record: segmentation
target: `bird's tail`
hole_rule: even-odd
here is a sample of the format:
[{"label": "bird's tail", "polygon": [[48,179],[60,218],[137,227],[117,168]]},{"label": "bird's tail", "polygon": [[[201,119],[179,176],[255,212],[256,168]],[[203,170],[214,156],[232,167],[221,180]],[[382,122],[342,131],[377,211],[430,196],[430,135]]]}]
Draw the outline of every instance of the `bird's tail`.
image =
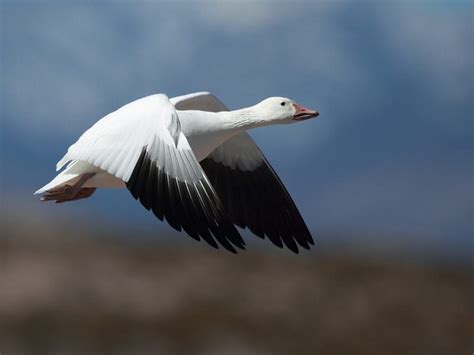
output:
[{"label": "bird's tail", "polygon": [[42,194],[41,201],[53,201],[57,203],[72,201],[89,197],[95,192],[96,188],[94,187],[83,187],[86,181],[95,175],[95,172],[89,172],[81,173],[76,170],[78,169],[72,169],[76,162],[72,162],[64,171],[59,174],[50,182],[35,192],[35,194]]},{"label": "bird's tail", "polygon": [[76,161],[72,161],[65,170],[60,173],[52,180],[47,184],[37,190],[34,194],[42,194],[48,191],[53,189],[58,188],[66,184],[71,185],[75,183],[79,179],[80,175],[79,173],[72,173],[71,168],[75,165]]}]

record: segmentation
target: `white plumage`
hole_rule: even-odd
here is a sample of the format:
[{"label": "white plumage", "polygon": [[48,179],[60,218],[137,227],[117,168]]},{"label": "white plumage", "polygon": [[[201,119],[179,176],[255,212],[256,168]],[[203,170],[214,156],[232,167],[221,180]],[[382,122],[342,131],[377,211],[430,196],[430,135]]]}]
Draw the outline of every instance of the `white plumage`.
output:
[{"label": "white plumage", "polygon": [[248,228],[262,238],[266,236],[275,244],[281,247],[285,245],[294,251],[298,251],[297,244],[308,249],[313,240],[291,198],[282,184],[251,137],[245,132],[249,129],[272,124],[295,122],[317,116],[317,112],[305,108],[286,98],[269,98],[254,106],[234,111],[228,111],[225,105],[210,93],[202,92],[169,99],[163,94],[152,95],[132,102],[105,116],[84,133],[57,164],[57,171],[67,165],[53,180],[34,193],[43,195],[42,199],[63,202],[89,197],[98,188],[128,188],[134,197],[161,219],[166,219],[170,225],[179,230],[184,229],[192,238],[205,240],[216,248],[216,240],[227,249],[235,252],[235,246],[243,249],[245,244],[233,224]]}]

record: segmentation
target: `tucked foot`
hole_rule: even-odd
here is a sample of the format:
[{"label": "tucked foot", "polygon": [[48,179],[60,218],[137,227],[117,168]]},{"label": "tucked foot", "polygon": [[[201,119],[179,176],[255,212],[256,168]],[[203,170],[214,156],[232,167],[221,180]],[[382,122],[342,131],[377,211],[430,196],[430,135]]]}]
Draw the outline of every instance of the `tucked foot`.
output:
[{"label": "tucked foot", "polygon": [[78,190],[74,189],[71,185],[65,185],[60,188],[47,191],[41,198],[41,201],[53,201],[59,203],[68,202],[90,197],[96,190],[96,188],[81,188]]},{"label": "tucked foot", "polygon": [[97,189],[92,187],[90,188],[81,188],[74,196],[70,197],[59,198],[54,202],[59,203],[73,201],[90,197],[96,190]]},{"label": "tucked foot", "polygon": [[82,187],[86,181],[96,174],[93,173],[87,173],[82,175],[76,183],[72,185],[67,184],[56,188],[51,189],[45,192],[43,196],[41,197],[41,201],[54,201],[57,203],[59,203],[77,200],[89,197],[95,192],[96,188],[92,187],[86,188]]}]

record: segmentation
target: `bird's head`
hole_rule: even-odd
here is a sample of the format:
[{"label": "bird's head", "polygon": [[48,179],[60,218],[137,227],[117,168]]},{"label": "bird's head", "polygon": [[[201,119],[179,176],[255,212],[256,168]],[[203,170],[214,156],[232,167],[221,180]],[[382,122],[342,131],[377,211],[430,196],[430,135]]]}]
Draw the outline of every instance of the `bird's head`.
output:
[{"label": "bird's head", "polygon": [[274,124],[279,123],[292,123],[305,120],[319,116],[319,112],[306,108],[290,99],[282,97],[270,97],[257,104],[255,107],[265,115],[265,120],[266,120]]}]

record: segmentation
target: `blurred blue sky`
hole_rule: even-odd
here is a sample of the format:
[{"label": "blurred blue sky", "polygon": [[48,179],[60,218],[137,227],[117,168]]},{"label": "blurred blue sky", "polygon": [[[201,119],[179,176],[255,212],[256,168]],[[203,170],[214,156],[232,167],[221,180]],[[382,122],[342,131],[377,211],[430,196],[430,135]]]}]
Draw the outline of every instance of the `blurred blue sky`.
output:
[{"label": "blurred blue sky", "polygon": [[68,205],[42,205],[30,194],[53,177],[55,163],[82,132],[98,119],[120,106],[140,97],[159,92],[172,96],[203,90],[212,91],[231,108],[249,106],[268,96],[286,96],[321,112],[320,118],[296,125],[270,127],[252,132],[293,196],[306,220],[320,242],[371,246],[375,244],[396,248],[434,251],[450,257],[469,258],[472,254],[473,46],[473,5],[463,1],[283,1],[117,2],[3,1],[1,6],[2,192],[3,209],[11,216],[29,212],[91,219],[92,223],[117,221],[125,226],[134,225],[147,231],[171,229],[160,224],[124,191],[101,191],[91,199]]}]

